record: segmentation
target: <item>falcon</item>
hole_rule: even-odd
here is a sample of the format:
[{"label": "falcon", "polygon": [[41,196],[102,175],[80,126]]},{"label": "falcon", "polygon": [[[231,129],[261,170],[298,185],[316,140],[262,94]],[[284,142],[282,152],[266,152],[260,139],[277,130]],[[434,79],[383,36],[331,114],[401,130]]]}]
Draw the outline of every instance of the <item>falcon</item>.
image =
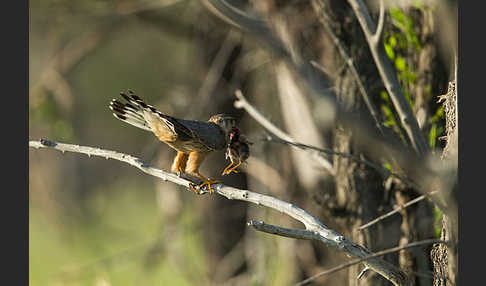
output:
[{"label": "falcon", "polygon": [[[151,105],[147,104],[132,91],[120,92],[120,94],[126,102],[114,99],[110,102],[109,107],[113,112],[113,115],[118,119],[141,129],[154,133],[158,139],[177,151],[171,167],[172,172],[176,173],[180,176],[185,173],[198,177],[203,180],[199,188],[207,186],[210,193],[214,193],[211,185],[218,182],[200,174],[199,168],[207,155],[214,151],[230,148],[230,133],[234,132],[236,123],[235,118],[224,114],[217,114],[210,117],[208,121],[188,120],[173,117],[162,113]],[[191,185],[192,189],[197,192],[195,187]]]}]

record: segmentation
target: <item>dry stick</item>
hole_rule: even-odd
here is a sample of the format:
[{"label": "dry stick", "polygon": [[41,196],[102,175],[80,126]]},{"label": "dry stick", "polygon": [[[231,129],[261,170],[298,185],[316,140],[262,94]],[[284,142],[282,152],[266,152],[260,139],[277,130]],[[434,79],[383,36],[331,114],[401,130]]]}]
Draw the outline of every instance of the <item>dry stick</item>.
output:
[{"label": "dry stick", "polygon": [[[242,94],[241,90],[236,90],[235,95],[238,100],[234,102],[234,106],[239,109],[243,109],[263,127],[268,131],[273,134],[277,137],[286,141],[295,143],[295,140],[289,135],[277,127],[267,119],[254,107],[250,104]],[[330,161],[319,153],[314,153],[312,157],[314,159],[330,172],[330,174],[335,175],[335,171]]]},{"label": "dry stick", "polygon": [[396,252],[404,249],[411,248],[419,246],[433,244],[438,243],[442,243],[447,244],[447,242],[439,239],[429,239],[420,241],[417,242],[413,242],[406,245],[394,247],[374,253],[362,258],[353,260],[317,274],[295,284],[295,286],[299,286],[304,285],[324,275],[332,273],[346,268],[351,266],[365,261],[368,259],[375,258],[387,254]]},{"label": "dry stick", "polygon": [[[331,27],[331,22],[328,15],[325,11],[324,4],[321,0],[317,0],[312,2],[315,11],[317,12],[319,20],[330,36],[333,42],[337,48],[340,54],[344,61],[348,66],[362,96],[371,114],[375,121],[376,126],[379,131],[383,136],[383,129],[382,124],[379,118],[377,109],[371,100],[362,82],[351,57],[349,56],[341,42]],[[380,17],[381,19],[385,17]]]},{"label": "dry stick", "polygon": [[384,23],[384,7],[383,0],[380,0],[380,16],[377,29],[374,23],[370,16],[366,7],[361,0],[347,0],[352,8],[361,26],[369,46],[376,65],[382,79],[401,121],[401,123],[407,134],[416,152],[420,155],[428,154],[428,146],[421,132],[417,121],[410,106],[403,93],[394,68],[387,56],[381,41]]},{"label": "dry stick", "polygon": [[[292,204],[267,195],[260,194],[246,190],[237,189],[219,183],[213,185],[213,189],[219,194],[229,199],[233,199],[240,200],[268,207],[290,216],[299,221],[305,225],[306,230],[295,230],[296,233],[303,232],[313,236],[319,241],[343,251],[347,255],[352,257],[363,258],[368,256],[372,253],[362,246],[352,242],[333,230],[330,229],[317,219],[302,209]],[[166,181],[170,181],[179,185],[189,188],[192,182],[176,175],[156,168],[151,167],[138,158],[133,156],[114,151],[97,148],[54,142],[43,139],[39,141],[29,141],[29,146],[33,148],[49,148],[58,150],[64,153],[65,151],[85,154],[89,156],[97,156],[105,158],[118,160],[129,164],[148,174],[152,175]],[[384,277],[395,285],[409,285],[408,277],[397,267],[382,259],[372,257],[362,262],[368,267]],[[199,194],[207,193],[206,189],[200,190]]]},{"label": "dry stick", "polygon": [[423,200],[428,197],[428,195],[432,195],[432,194],[437,193],[437,191],[433,191],[426,195],[422,195],[412,200],[383,215],[361,226],[356,229],[357,231],[361,231],[366,228],[367,228],[388,217],[410,206]]},{"label": "dry stick", "polygon": [[165,181],[170,181],[190,189],[190,181],[180,177],[175,174],[166,172],[156,168],[151,167],[140,159],[136,157],[114,151],[91,147],[68,144],[55,142],[43,139],[39,141],[29,141],[29,147],[38,148],[50,148],[61,151],[63,154],[65,151],[85,154],[90,157],[95,156],[102,157],[108,159],[115,159],[129,164],[137,168],[146,173],[159,178]]},{"label": "dry stick", "polygon": [[335,155],[351,159],[355,161],[366,165],[371,167],[380,172],[383,177],[386,178],[390,176],[394,177],[411,186],[417,189],[420,187],[412,181],[385,168],[373,162],[359,158],[359,157],[349,153],[345,153],[332,150],[333,149],[321,148],[317,147],[300,143],[291,142],[278,138],[274,137],[268,134],[264,140],[277,143],[288,145],[302,149],[308,149],[332,155]]}]

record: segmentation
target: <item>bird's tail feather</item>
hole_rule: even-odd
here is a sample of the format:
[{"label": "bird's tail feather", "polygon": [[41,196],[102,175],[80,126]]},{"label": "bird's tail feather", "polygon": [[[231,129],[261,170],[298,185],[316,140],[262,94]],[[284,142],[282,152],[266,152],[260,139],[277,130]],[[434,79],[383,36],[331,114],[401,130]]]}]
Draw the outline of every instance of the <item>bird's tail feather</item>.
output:
[{"label": "bird's tail feather", "polygon": [[113,112],[113,115],[118,119],[134,126],[148,131],[153,131],[145,119],[143,114],[144,110],[148,108],[152,111],[156,112],[155,108],[143,102],[143,100],[137,96],[131,91],[128,91],[128,96],[125,92],[120,92],[120,95],[128,102],[124,103],[117,99],[114,99],[110,102],[109,107]]}]

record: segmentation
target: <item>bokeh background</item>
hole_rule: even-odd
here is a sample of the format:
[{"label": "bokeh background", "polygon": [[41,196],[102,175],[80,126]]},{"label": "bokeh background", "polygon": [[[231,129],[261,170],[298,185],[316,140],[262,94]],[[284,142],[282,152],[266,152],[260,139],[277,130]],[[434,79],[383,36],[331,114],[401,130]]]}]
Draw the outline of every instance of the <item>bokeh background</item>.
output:
[{"label": "bokeh background", "polygon": [[[257,38],[242,32],[216,17],[199,1],[171,0],[115,0],[97,1],[31,0],[30,5],[29,57],[29,140],[47,139],[60,142],[103,148],[130,154],[167,171],[176,153],[151,134],[115,119],[108,108],[108,103],[122,91],[131,90],[164,113],[187,119],[207,120],[212,114],[227,113],[236,117],[243,133],[253,141],[250,158],[240,173],[223,177],[219,175],[227,163],[222,152],[212,153],[201,167],[201,173],[229,185],[271,195],[296,204],[346,236],[352,236],[348,215],[343,206],[327,204],[336,191],[334,179],[303,152],[284,145],[261,141],[265,134],[263,128],[243,111],[234,107],[236,88],[242,89],[247,99],[269,119],[303,143],[332,148],[340,144],[339,127],[328,126],[328,114],[319,102],[302,95],[290,95],[282,90],[292,88],[276,59]],[[247,221],[254,219],[288,227],[301,228],[301,224],[272,210],[212,195],[199,196],[171,183],[159,180],[121,162],[50,150],[29,150],[29,285],[287,285],[348,260],[340,251],[312,242],[294,240],[260,233],[246,226]],[[440,151],[445,121],[440,105],[435,104],[436,96],[445,93],[452,73],[449,54],[443,52],[436,22],[433,31],[424,31],[425,19],[436,21],[435,6],[420,1],[418,6],[397,6],[386,26],[387,51],[401,74],[401,80],[432,148]],[[321,63],[332,62],[328,80],[335,80],[343,70],[343,62],[337,60],[338,53],[307,1],[248,1],[256,9],[269,15],[283,15],[291,25],[296,45],[302,54]],[[369,217],[390,210],[396,202],[393,188],[374,172],[363,170],[364,166],[354,166],[350,172],[361,180],[374,182],[376,188],[368,188],[368,198],[380,197]],[[371,95],[380,107],[380,113],[390,130],[400,133],[389,101],[375,69],[361,66]],[[402,235],[400,217],[393,217],[375,229],[381,235],[369,236],[375,243],[359,242],[375,250],[396,245]],[[434,225],[437,216],[429,202],[424,202],[418,213],[422,216],[421,237],[437,237]],[[425,84],[416,80],[421,71],[419,54],[429,44],[436,52]],[[348,285],[347,270],[317,280],[316,285]],[[335,3],[343,22],[358,27],[350,9]],[[360,48],[350,48],[351,55],[368,54],[365,42],[361,37]],[[360,30],[341,28],[336,32],[345,39]],[[402,188],[409,199],[416,194],[412,189]],[[398,255],[389,255],[387,259],[396,264]],[[355,63],[371,63],[369,56]],[[340,158],[327,157],[337,165]],[[359,152],[351,147],[342,151]]]}]

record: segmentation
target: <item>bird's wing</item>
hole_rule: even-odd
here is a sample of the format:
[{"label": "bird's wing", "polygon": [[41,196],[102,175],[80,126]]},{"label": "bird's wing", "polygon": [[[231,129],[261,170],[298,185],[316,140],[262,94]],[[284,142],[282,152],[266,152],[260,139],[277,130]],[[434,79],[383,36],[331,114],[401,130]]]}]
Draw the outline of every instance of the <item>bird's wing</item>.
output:
[{"label": "bird's wing", "polygon": [[194,120],[187,120],[177,119],[177,121],[186,127],[192,132],[193,136],[208,148],[212,150],[219,150],[223,149],[226,145],[226,138],[225,133],[216,123]]},{"label": "bird's wing", "polygon": [[173,117],[162,113],[152,106],[147,104],[139,97],[129,90],[127,94],[121,91],[120,95],[128,102],[124,103],[114,98],[109,106],[113,111],[114,116],[119,119],[144,130],[151,131],[161,140],[169,143],[177,141],[188,149],[201,150],[215,150],[224,149],[226,142],[225,133],[216,123],[193,120],[186,120]]}]

